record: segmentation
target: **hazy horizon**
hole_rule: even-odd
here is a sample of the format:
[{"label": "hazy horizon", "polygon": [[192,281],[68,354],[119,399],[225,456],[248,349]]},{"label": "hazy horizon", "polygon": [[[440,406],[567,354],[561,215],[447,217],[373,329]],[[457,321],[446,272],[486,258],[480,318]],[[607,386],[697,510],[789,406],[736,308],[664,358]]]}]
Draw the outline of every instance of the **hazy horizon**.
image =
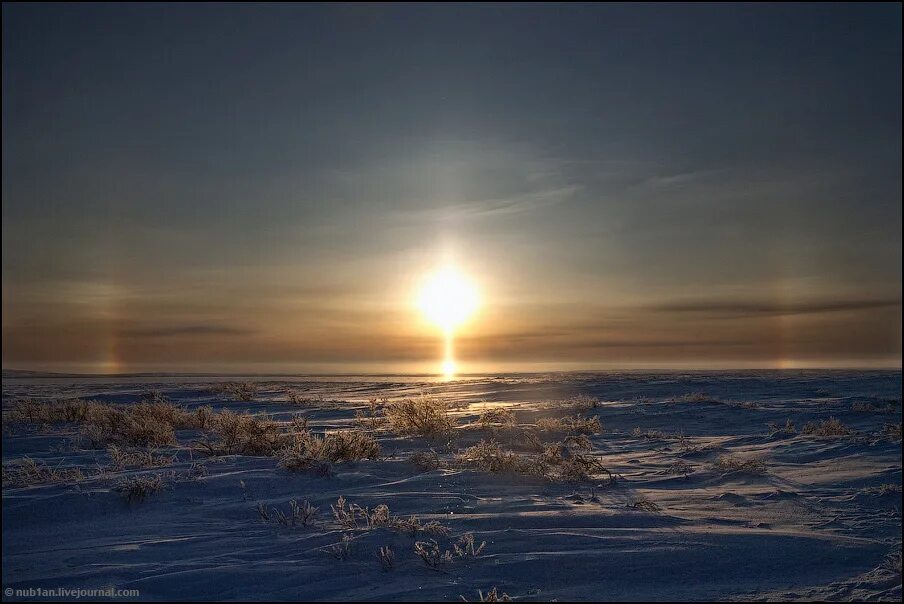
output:
[{"label": "hazy horizon", "polygon": [[480,310],[456,333],[455,352],[460,372],[621,369],[902,367],[901,4],[727,5],[51,5],[3,4],[2,344],[4,369],[86,373],[179,372],[434,373],[444,348],[437,331],[419,315],[413,301],[419,280],[442,262],[454,262],[480,288]]}]

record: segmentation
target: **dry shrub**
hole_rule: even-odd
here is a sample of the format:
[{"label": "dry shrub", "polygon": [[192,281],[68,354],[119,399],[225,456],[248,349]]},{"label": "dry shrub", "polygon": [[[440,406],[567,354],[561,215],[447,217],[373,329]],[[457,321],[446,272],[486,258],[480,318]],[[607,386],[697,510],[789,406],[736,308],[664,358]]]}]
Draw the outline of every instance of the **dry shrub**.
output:
[{"label": "dry shrub", "polygon": [[333,462],[350,462],[368,459],[374,459],[378,457],[381,451],[380,446],[373,436],[358,430],[341,430],[326,434],[323,439],[322,452],[322,459]]},{"label": "dry shrub", "polygon": [[17,488],[43,484],[52,484],[76,482],[86,479],[84,472],[79,467],[71,467],[49,466],[46,462],[27,457],[2,465],[2,486]]},{"label": "dry shrub", "polygon": [[456,464],[462,467],[493,473],[501,473],[520,474],[540,478],[546,477],[549,469],[548,463],[540,457],[533,457],[519,454],[503,449],[498,442],[481,440],[480,442],[466,449],[458,454],[455,459]]},{"label": "dry shrub", "polygon": [[192,412],[187,412],[193,414],[192,427],[197,429],[206,431],[211,429],[216,418],[216,414],[211,406],[205,405],[199,407]]},{"label": "dry shrub", "polygon": [[202,423],[208,422],[213,411],[208,406],[205,410],[200,409],[194,412],[188,410],[183,407],[173,404],[166,400],[153,400],[151,401],[144,401],[135,405],[124,407],[126,411],[137,418],[148,418],[164,424],[168,424],[174,429],[199,429]]},{"label": "dry shrub", "polygon": [[198,442],[201,449],[206,453],[212,455],[238,455],[273,456],[284,445],[285,437],[278,423],[273,421],[268,415],[256,416],[245,414],[238,414],[228,410],[215,415],[210,429],[217,438],[214,443],[207,440]]},{"label": "dry shrub", "polygon": [[807,422],[800,431],[804,434],[820,437],[826,437],[845,436],[851,434],[852,430],[834,417],[830,417],[828,420]]},{"label": "dry shrub", "polygon": [[585,482],[591,480],[594,474],[598,474],[605,473],[608,477],[609,484],[614,484],[615,478],[613,474],[596,458],[581,454],[575,453],[564,459],[558,467],[560,478],[567,482]]},{"label": "dry shrub", "polygon": [[767,468],[765,462],[759,459],[743,459],[735,456],[725,455],[718,458],[713,465],[713,469],[721,474],[736,473],[745,473],[762,474],[766,472]]},{"label": "dry shrub", "polygon": [[477,420],[478,425],[483,429],[504,428],[514,427],[517,422],[516,416],[509,408],[503,407],[497,408],[487,409],[480,414]]},{"label": "dry shrub", "polygon": [[599,408],[601,405],[601,401],[597,398],[584,394],[580,394],[568,400],[566,404],[579,411],[587,411]]},{"label": "dry shrub", "polygon": [[384,408],[384,413],[389,430],[401,435],[432,437],[440,436],[446,434],[453,429],[454,424],[449,415],[450,404],[442,400],[425,397],[414,399],[407,399],[386,404]]},{"label": "dry shrub", "polygon": [[600,434],[602,431],[602,425],[598,417],[585,418],[579,415],[571,417],[555,418],[543,418],[538,420],[536,424],[537,429],[543,432],[573,434]]},{"label": "dry shrub", "polygon": [[424,452],[417,452],[411,455],[408,460],[411,463],[419,470],[423,472],[435,470],[440,467],[440,460],[438,455],[432,448],[428,451]]},{"label": "dry shrub", "polygon": [[129,410],[107,407],[106,411],[82,426],[79,437],[80,442],[92,448],[104,448],[110,445],[129,447],[158,447],[176,444],[173,425],[143,411],[136,413]]},{"label": "dry shrub", "polygon": [[322,475],[329,474],[329,463],[351,462],[377,458],[381,451],[379,443],[371,435],[359,430],[344,430],[328,433],[321,437],[313,434],[309,431],[305,430],[293,434],[291,442],[279,451],[280,465],[290,471],[313,471]]},{"label": "dry shrub", "polygon": [[117,483],[115,490],[121,494],[129,503],[134,503],[142,501],[149,496],[167,488],[169,481],[173,478],[173,474],[159,474],[149,474],[126,477]]}]

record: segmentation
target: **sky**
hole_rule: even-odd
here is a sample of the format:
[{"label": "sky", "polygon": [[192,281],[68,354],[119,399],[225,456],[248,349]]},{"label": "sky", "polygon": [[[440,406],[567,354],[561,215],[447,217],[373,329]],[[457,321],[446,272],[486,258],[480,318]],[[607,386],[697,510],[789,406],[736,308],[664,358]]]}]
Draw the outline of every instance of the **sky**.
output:
[{"label": "sky", "polygon": [[697,5],[345,5],[30,5],[2,4],[2,348],[4,369],[92,372],[433,372],[442,353],[442,336],[418,314],[414,301],[419,282],[436,267],[452,262],[480,291],[480,310],[456,332],[455,353],[461,371],[648,368],[901,367],[902,266],[901,4]]}]

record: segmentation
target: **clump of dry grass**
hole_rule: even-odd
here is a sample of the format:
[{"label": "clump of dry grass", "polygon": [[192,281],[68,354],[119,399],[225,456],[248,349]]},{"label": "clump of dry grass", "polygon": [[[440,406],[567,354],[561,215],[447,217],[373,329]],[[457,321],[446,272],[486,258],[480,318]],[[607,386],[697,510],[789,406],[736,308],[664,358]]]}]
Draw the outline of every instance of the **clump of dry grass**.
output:
[{"label": "clump of dry grass", "polygon": [[211,386],[208,391],[219,396],[226,397],[239,401],[253,401],[257,393],[258,387],[255,382],[246,381],[236,382],[228,382]]},{"label": "clump of dry grass", "polygon": [[349,559],[352,554],[352,546],[354,538],[351,534],[344,534],[340,540],[340,541],[332,545],[328,550],[331,555],[338,560],[344,561]]},{"label": "clump of dry grass", "polygon": [[[492,589],[485,593],[478,589],[478,602],[511,602],[512,598],[506,593],[499,594],[495,585]],[[468,602],[467,598],[462,595],[460,597],[463,601]]]},{"label": "clump of dry grass", "polygon": [[584,418],[580,414],[572,417],[554,418],[541,418],[536,423],[536,427],[539,431],[544,432],[572,434],[598,434],[602,433],[602,425],[598,417]]},{"label": "clump of dry grass", "polygon": [[372,509],[348,502],[344,497],[340,496],[335,505],[330,505],[336,523],[349,530],[371,530],[383,527],[413,535],[421,533],[441,535],[448,535],[450,530],[435,520],[423,524],[415,515],[408,518],[402,518],[392,515],[388,506],[383,503]]},{"label": "clump of dry grass", "polygon": [[312,505],[308,500],[304,500],[300,505],[296,499],[289,500],[289,512],[287,513],[280,509],[275,507],[269,512],[264,505],[259,503],[257,507],[259,515],[266,521],[271,521],[288,528],[305,527],[312,525],[315,521],[318,508]]},{"label": "clump of dry grass", "polygon": [[446,526],[435,520],[422,523],[418,517],[412,515],[406,518],[397,517],[393,517],[390,525],[392,529],[401,532],[414,536],[422,533],[441,536],[448,536],[452,531]]},{"label": "clump of dry grass", "polygon": [[39,402],[31,400],[20,401],[10,414],[10,421],[20,421],[41,424],[72,423],[81,424],[79,441],[93,448],[103,448],[109,445],[144,447],[158,447],[175,443],[175,429],[206,429],[213,415],[210,407],[203,407],[192,412],[168,401],[162,393],[153,391],[145,394],[140,403],[116,406],[97,402],[74,399],[61,401]]},{"label": "clump of dry grass", "polygon": [[303,395],[301,392],[295,389],[288,389],[286,392],[287,401],[295,405],[303,405],[307,403],[307,399]]},{"label": "clump of dry grass", "polygon": [[384,411],[387,426],[390,431],[403,435],[430,437],[437,437],[448,433],[453,429],[454,424],[449,414],[450,405],[446,401],[427,397],[422,397],[414,399],[406,399],[385,404]]},{"label": "clump of dry grass", "polygon": [[94,401],[87,401],[79,399],[69,399],[61,401],[38,401],[30,398],[26,398],[15,402],[6,419],[7,421],[40,424],[73,423],[81,423],[87,421],[91,417],[103,412],[108,406]]},{"label": "clump of dry grass", "polygon": [[902,441],[902,422],[897,423],[887,423],[884,425],[881,433],[884,437],[894,441]]},{"label": "clump of dry grass", "polygon": [[879,496],[883,496],[899,494],[903,491],[901,485],[890,483],[886,483],[873,487],[862,488],[860,492],[867,494]]},{"label": "clump of dry grass", "polygon": [[433,570],[439,570],[444,566],[452,562],[452,552],[448,550],[442,550],[435,540],[431,539],[427,541],[417,541],[414,545],[414,552],[424,563],[427,567]]},{"label": "clump of dry grass", "polygon": [[829,437],[846,436],[852,434],[852,430],[836,418],[830,417],[828,420],[806,422],[801,431],[804,434],[819,437]]},{"label": "clump of dry grass", "polygon": [[899,545],[897,549],[888,554],[881,567],[891,573],[898,577],[899,583],[902,575],[902,552]]},{"label": "clump of dry grass", "polygon": [[692,456],[707,452],[713,446],[706,444],[699,444],[689,437],[679,432],[674,435],[674,437],[677,441],[679,452],[678,454],[682,456]]},{"label": "clump of dry grass", "polygon": [[478,546],[472,533],[463,533],[453,546],[454,555],[460,558],[478,558],[486,546],[486,541],[482,541]]},{"label": "clump of dry grass", "polygon": [[637,498],[629,501],[626,505],[628,509],[644,511],[654,513],[660,511],[660,506],[654,502],[646,498]]},{"label": "clump of dry grass", "polygon": [[381,429],[387,420],[380,414],[381,404],[385,406],[385,400],[381,403],[376,398],[372,398],[368,401],[368,405],[363,409],[356,410],[355,415],[355,419],[356,423],[360,429],[372,432],[376,432]]},{"label": "clump of dry grass", "polygon": [[769,436],[772,437],[779,435],[793,435],[797,434],[797,430],[793,422],[790,418],[786,420],[785,425],[780,425],[773,423],[769,423],[768,426],[770,432]]},{"label": "clump of dry grass", "polygon": [[77,482],[86,479],[84,471],[77,467],[50,466],[43,461],[25,457],[2,466],[2,486],[16,488],[45,484],[55,484]]},{"label": "clump of dry grass", "polygon": [[176,459],[176,455],[167,455],[157,454],[152,450],[134,450],[124,449],[114,445],[108,448],[107,452],[110,459],[110,469],[116,471],[131,467],[143,468],[160,467],[172,465]]},{"label": "clump of dry grass", "polygon": [[430,451],[413,453],[408,460],[411,463],[419,470],[423,472],[435,470],[440,467],[440,462],[439,455],[432,449],[428,450]]},{"label": "clump of dry grass", "polygon": [[376,556],[383,572],[389,572],[395,569],[395,556],[393,550],[388,546],[383,546],[378,549]]},{"label": "clump of dry grass", "polygon": [[347,501],[344,496],[340,496],[335,505],[331,505],[332,512],[335,519],[339,524],[347,528],[358,528],[358,521],[361,516],[363,509],[355,504],[347,505]]},{"label": "clump of dry grass", "polygon": [[724,455],[719,457],[713,465],[713,469],[721,474],[736,473],[745,473],[762,474],[766,472],[767,468],[765,462],[759,459],[744,459],[734,456],[728,455]]},{"label": "clump of dry grass", "polygon": [[715,397],[713,397],[701,392],[696,392],[692,393],[687,393],[678,397],[675,397],[669,400],[669,402],[678,403],[720,403],[721,401]]},{"label": "clump of dry grass", "polygon": [[545,446],[543,451],[537,455],[523,455],[505,449],[496,441],[482,441],[460,452],[456,457],[455,462],[458,466],[493,473],[518,474],[540,479],[561,480],[569,482],[581,482],[589,480],[596,474],[606,474],[610,484],[614,483],[615,478],[596,457],[579,452],[590,448],[589,439],[576,438]]},{"label": "clump of dry grass", "polygon": [[168,484],[174,475],[168,474],[157,473],[155,474],[146,474],[126,477],[118,482],[115,489],[118,492],[125,498],[128,503],[134,503],[142,501],[149,496],[167,488]]},{"label": "clump of dry grass", "polygon": [[632,431],[632,437],[636,438],[640,438],[648,440],[664,440],[670,438],[669,434],[663,431],[653,430],[642,430],[638,427],[635,427]]},{"label": "clump of dry grass", "polygon": [[135,405],[126,405],[120,409],[136,418],[145,418],[152,419],[161,423],[170,425],[174,430],[189,429],[199,429],[208,423],[213,415],[212,410],[209,406],[203,407],[193,412],[172,403],[164,395],[154,394]]},{"label": "clump of dry grass", "polygon": [[573,397],[566,402],[567,405],[579,411],[587,411],[599,408],[602,403],[598,398],[584,394],[580,394],[574,397]]},{"label": "clump of dry grass", "polygon": [[687,476],[693,472],[693,466],[682,460],[677,460],[664,469],[663,473],[667,475],[682,475]]}]

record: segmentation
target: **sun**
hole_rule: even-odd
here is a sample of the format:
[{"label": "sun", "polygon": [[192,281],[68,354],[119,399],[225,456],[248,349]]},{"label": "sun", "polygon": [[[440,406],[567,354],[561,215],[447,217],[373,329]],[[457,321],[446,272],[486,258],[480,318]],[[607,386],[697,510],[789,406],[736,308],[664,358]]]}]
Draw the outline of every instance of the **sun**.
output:
[{"label": "sun", "polygon": [[472,282],[454,267],[447,266],[433,272],[425,279],[418,298],[418,305],[421,311],[427,319],[447,333],[453,332],[457,327],[466,322],[477,309],[479,302],[479,297],[476,288]]},{"label": "sun", "polygon": [[453,379],[457,370],[454,358],[453,342],[455,329],[467,321],[476,311],[479,305],[479,297],[477,289],[473,282],[452,266],[446,266],[431,273],[424,281],[417,300],[417,305],[427,320],[440,328],[444,337],[444,358],[441,371],[447,380]]}]

